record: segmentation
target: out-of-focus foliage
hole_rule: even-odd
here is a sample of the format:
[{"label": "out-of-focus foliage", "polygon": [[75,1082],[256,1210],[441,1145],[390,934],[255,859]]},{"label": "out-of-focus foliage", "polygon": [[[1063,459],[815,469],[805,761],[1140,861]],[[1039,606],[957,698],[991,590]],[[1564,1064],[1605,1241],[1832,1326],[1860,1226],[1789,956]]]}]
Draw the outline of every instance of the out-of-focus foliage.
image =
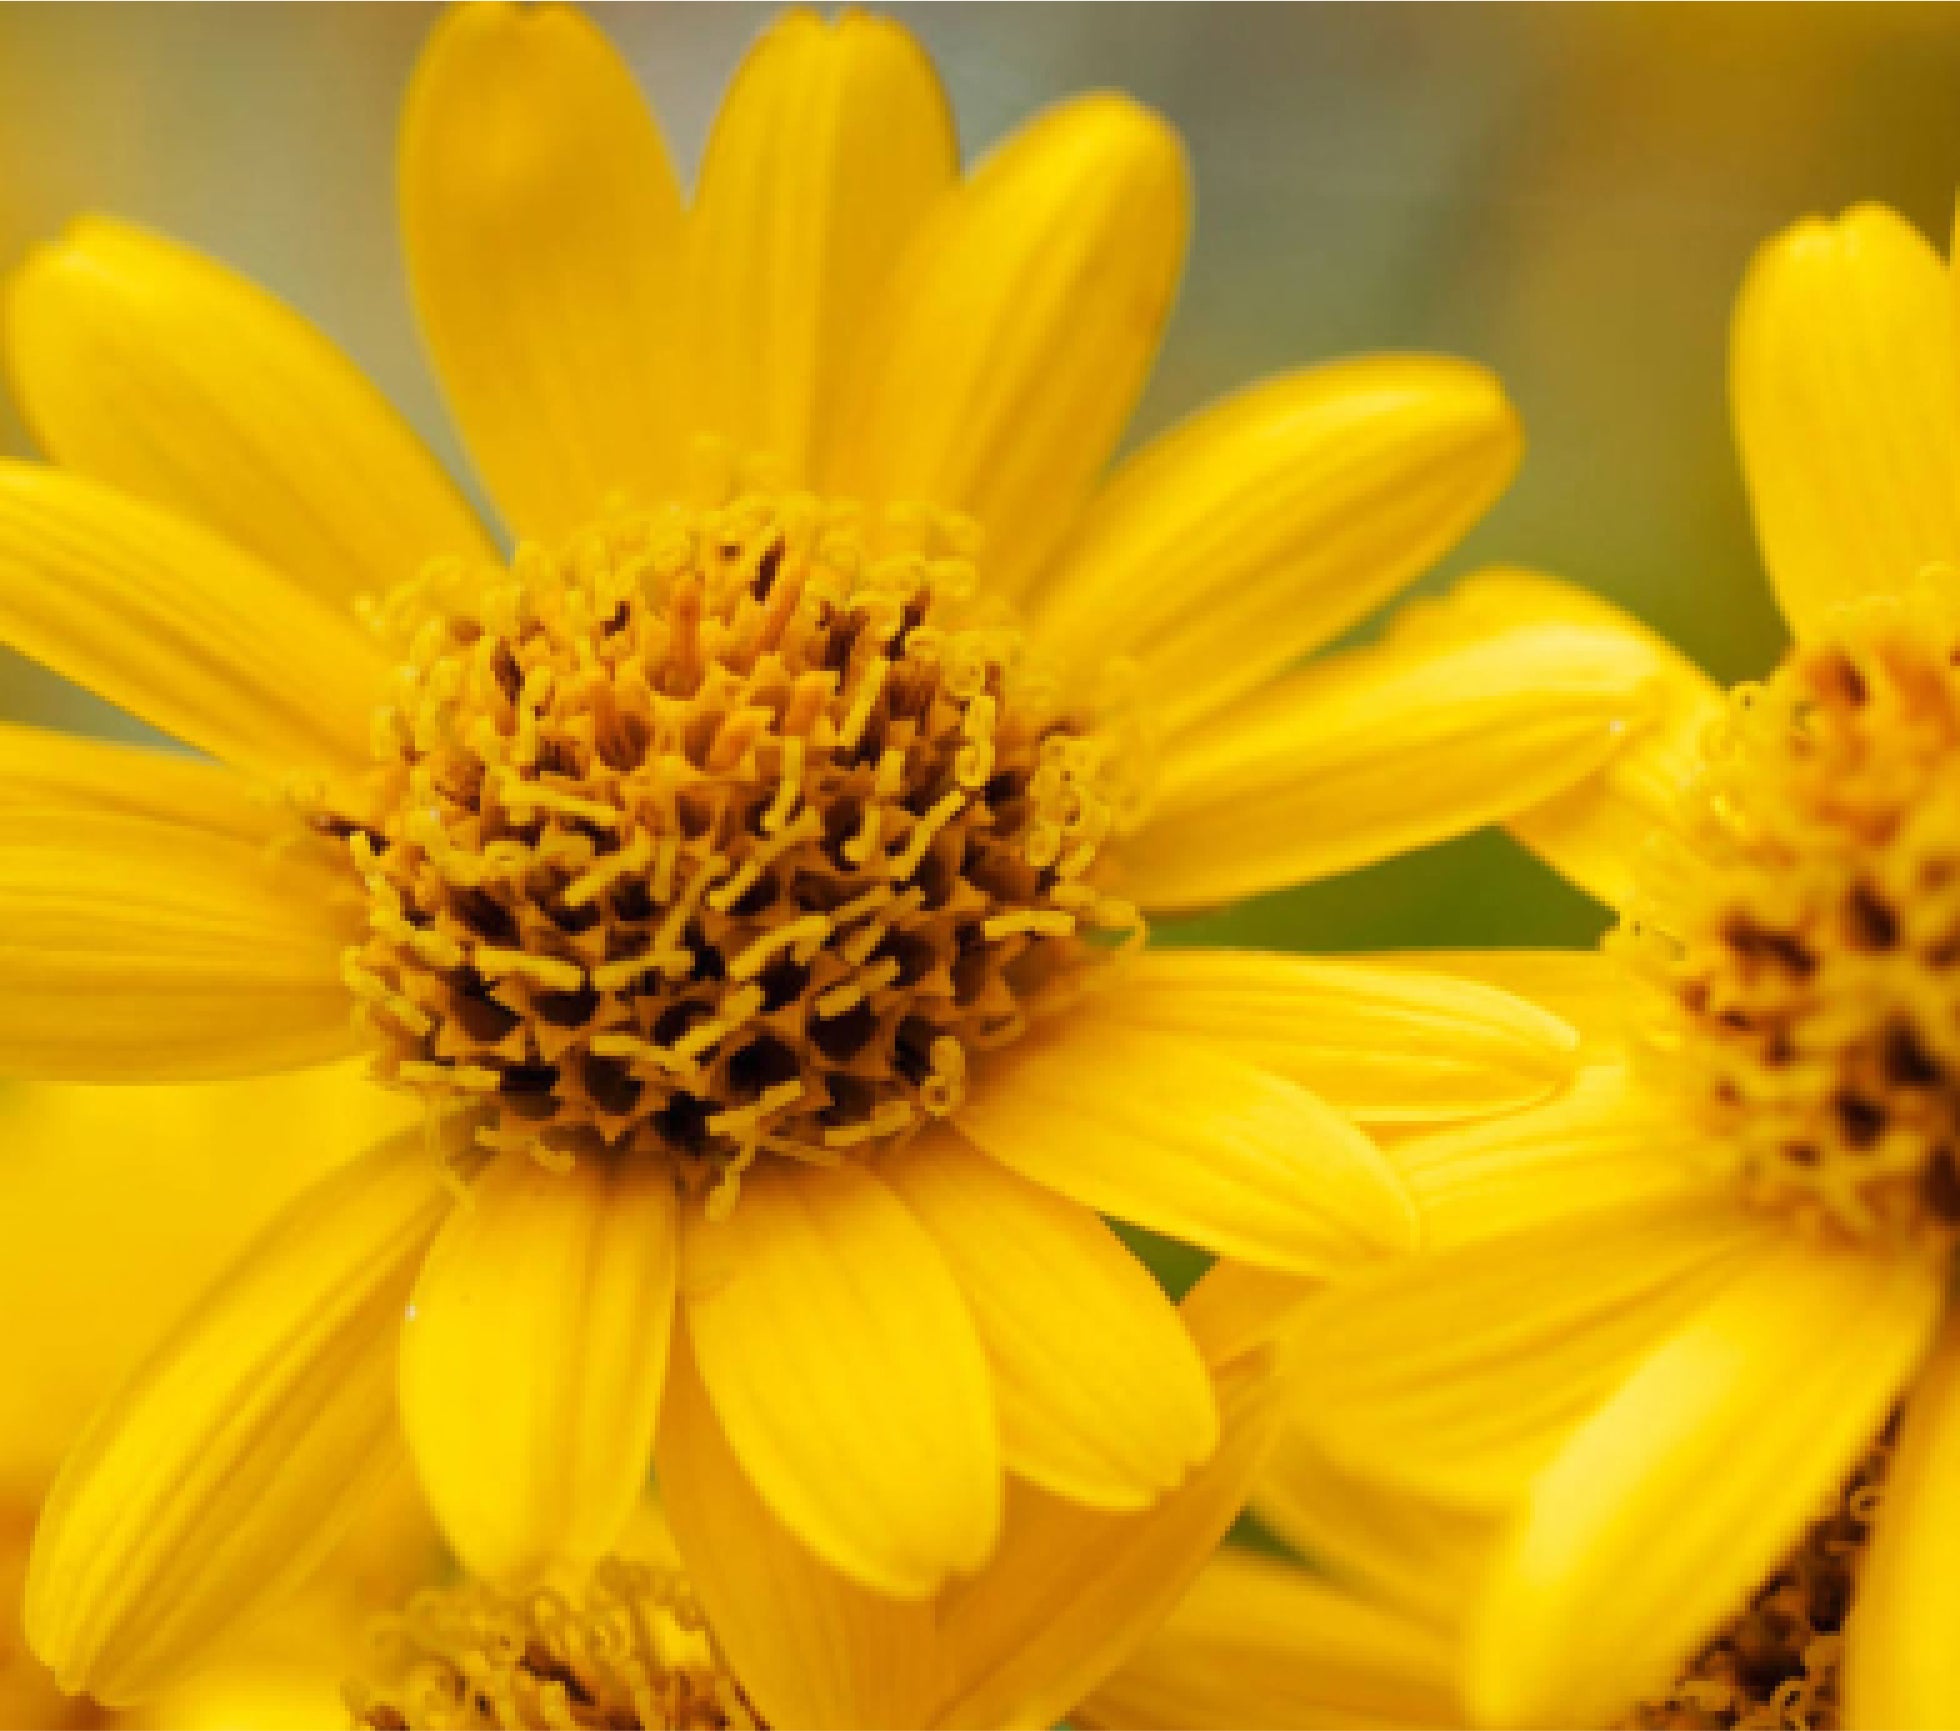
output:
[{"label": "out-of-focus foliage", "polygon": [[[1124,87],[1165,110],[1189,138],[1200,187],[1200,223],[1182,308],[1137,429],[1144,434],[1235,382],[1317,357],[1381,347],[1456,350],[1497,366],[1524,411],[1532,444],[1522,480],[1442,578],[1499,555],[1559,570],[1624,600],[1728,679],[1761,670],[1777,643],[1730,448],[1724,385],[1728,304],[1752,246],[1800,213],[1876,196],[1905,210],[1944,243],[1960,161],[1960,22],[1937,6],[1297,7],[956,4],[897,9],[930,45],[953,87],[971,150],[1058,95],[1093,83]],[[109,7],[0,12],[0,248],[11,259],[78,209],[104,206],[214,250],[321,320],[453,459],[406,307],[392,211],[392,142],[401,87],[431,13],[421,7]],[[1504,839],[1487,836],[1199,923],[1194,936],[1305,947],[1585,941],[1601,918]],[[618,6],[607,21],[671,123],[680,160],[696,159],[715,95],[765,7]],[[127,730],[129,724],[30,669],[0,666],[0,712],[61,725]],[[24,451],[26,435],[9,413],[4,441]]]}]

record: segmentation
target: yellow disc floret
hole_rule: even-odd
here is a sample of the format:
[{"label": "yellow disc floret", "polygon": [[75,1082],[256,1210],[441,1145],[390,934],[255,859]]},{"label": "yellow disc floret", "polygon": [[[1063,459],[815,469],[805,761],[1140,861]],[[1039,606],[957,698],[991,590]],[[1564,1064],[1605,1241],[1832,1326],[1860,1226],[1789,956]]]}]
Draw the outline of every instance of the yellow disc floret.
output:
[{"label": "yellow disc floret", "polygon": [[355,1725],[379,1731],[545,1731],[549,1728],[590,1727],[605,1731],[749,1731],[760,1721],[709,1640],[693,1593],[683,1577],[650,1565],[614,1559],[599,1565],[575,1597],[551,1590],[508,1596],[476,1583],[418,1594],[402,1617],[386,1620],[373,1633],[370,1675],[347,1685]]},{"label": "yellow disc floret", "polygon": [[1733,1150],[1751,1193],[1793,1205],[1852,1231],[1954,1237],[1960,1213],[1960,624],[1930,604],[1882,602],[1848,613],[1831,641],[1798,646],[1767,684],[1742,689],[1708,742],[1708,768],[1690,795],[1678,844],[1658,852],[1634,929],[1639,962],[1662,987],[1662,1012],[1651,1032],[1667,1079],[1683,1090],[1714,1143]]},{"label": "yellow disc floret", "polygon": [[823,1162],[881,1148],[958,1106],[971,1064],[1068,991],[1104,932],[1135,923],[1098,885],[1100,853],[1123,804],[1108,743],[1027,664],[1013,620],[973,601],[974,570],[962,524],[924,514],[879,516],[805,496],[751,493],[705,507],[675,506],[603,520],[556,549],[524,548],[510,568],[432,567],[379,611],[401,661],[395,701],[378,716],[370,809],[336,820],[367,890],[369,937],[347,960],[347,977],[385,1047],[384,1076],[483,1108],[483,1139],[561,1161],[598,1149],[663,1156],[689,1187],[714,1186],[764,1152]]}]

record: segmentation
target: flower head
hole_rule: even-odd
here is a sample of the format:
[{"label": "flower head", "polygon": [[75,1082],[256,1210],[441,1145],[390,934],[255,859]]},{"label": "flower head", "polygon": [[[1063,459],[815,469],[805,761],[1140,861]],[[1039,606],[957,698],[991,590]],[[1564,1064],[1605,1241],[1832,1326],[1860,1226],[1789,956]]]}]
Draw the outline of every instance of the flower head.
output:
[{"label": "flower head", "polygon": [[1368,862],[1544,800],[1607,760],[1655,697],[1651,665],[1600,630],[1518,623],[1471,642],[1410,634],[1289,672],[1418,575],[1496,496],[1517,457],[1515,417],[1485,372],[1447,359],[1379,356],[1268,381],[1189,421],[1103,477],[1175,294],[1190,199],[1180,145],[1161,119],[1111,94],[1061,104],[961,174],[946,104],[925,55],[889,22],[789,15],[735,77],[689,202],[625,65],[577,12],[468,5],[440,22],[413,77],[400,144],[401,215],[417,310],[464,441],[512,539],[505,548],[353,367],[297,316],[203,257],[93,218],[29,261],[10,288],[7,343],[27,418],[60,467],[0,467],[0,634],[216,761],[19,734],[0,740],[0,1060],[35,1073],[124,1079],[274,1070],[357,1049],[425,1106],[425,1126],[351,1159],[276,1221],[88,1431],[44,1517],[28,1599],[31,1637],[67,1681],[120,1700],[153,1688],[309,1563],[406,1438],[435,1510],[467,1564],[502,1588],[607,1556],[660,1448],[664,1475],[712,1430],[773,1522],[863,1590],[918,1604],[987,1563],[1010,1502],[1032,1487],[1096,1511],[1140,1510],[1173,1493],[1217,1446],[1217,1400],[1178,1313],[1099,1216],[1106,1212],[1259,1266],[1319,1275],[1406,1249],[1415,1224],[1401,1181],[1356,1122],[1432,1122],[1542,1098],[1575,1042],[1566,1022],[1490,988],[1307,958],[1134,953],[1147,920]]},{"label": "flower head", "polygon": [[[1960,1489],[1960,1335],[1951,1300],[1960,1194],[1960,1121],[1953,1116],[1959,847],[1960,400],[1954,393],[1949,268],[1891,212],[1862,207],[1835,223],[1805,222],[1763,249],[1737,307],[1733,383],[1740,444],[1764,553],[1796,642],[1769,677],[1728,695],[1626,620],[1616,629],[1648,653],[1669,694],[1600,776],[1518,820],[1525,839],[1626,914],[1604,958],[1462,958],[1477,976],[1510,981],[1584,1026],[1583,1066],[1570,1089],[1510,1119],[1414,1139],[1397,1150],[1438,1253],[1406,1271],[1365,1277],[1318,1308],[1299,1429],[1341,1466],[1431,1505],[1414,1523],[1431,1538],[1494,1522],[1494,1550],[1465,1622],[1464,1701],[1484,1723],[1645,1722],[1939,1724],[1960,1719],[1960,1677],[1944,1637],[1960,1588],[1945,1532]],[[1484,585],[1470,615],[1606,618],[1608,609],[1541,579]]]}]

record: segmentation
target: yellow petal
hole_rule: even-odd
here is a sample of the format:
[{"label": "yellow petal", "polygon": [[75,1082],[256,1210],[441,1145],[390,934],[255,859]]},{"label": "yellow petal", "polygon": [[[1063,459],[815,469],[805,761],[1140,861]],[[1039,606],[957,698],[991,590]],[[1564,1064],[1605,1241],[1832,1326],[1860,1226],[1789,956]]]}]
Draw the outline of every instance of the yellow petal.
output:
[{"label": "yellow petal", "polygon": [[1522,440],[1516,417],[1495,379],[1481,368],[1444,358],[1385,356],[1339,362],[1265,382],[1197,415],[1129,460],[1097,497],[1055,571],[1034,599],[1035,641],[1060,661],[1081,664],[1120,654],[1137,662],[1157,723],[1174,733],[1245,693],[1371,612],[1448,550],[1498,496],[1517,466]]},{"label": "yellow petal", "polygon": [[945,1594],[938,1619],[951,1688],[930,1723],[943,1726],[1037,1728],[1057,1724],[1119,1664],[1176,1603],[1242,1508],[1273,1435],[1284,1374],[1272,1353],[1258,1352],[1215,1373],[1222,1434],[1217,1452],[1179,1488],[1142,1513],[1104,1514],[1058,1499],[1021,1481],[1012,1482],[1001,1550],[985,1572]]},{"label": "yellow petal", "polygon": [[984,527],[988,584],[1012,594],[1057,544],[1112,450],[1143,385],[1174,295],[1189,225],[1189,188],[1180,142],[1162,120],[1121,96],[1100,93],[1063,104],[1032,121],[990,155],[926,227],[893,279],[879,323],[881,332],[850,384],[831,490],[878,498],[922,499],[971,512]]},{"label": "yellow petal", "polygon": [[1576,1056],[1587,1062],[1597,1062],[1624,1049],[1629,993],[1622,964],[1597,950],[1516,950],[1398,951],[1356,957],[1370,966],[1411,969],[1423,974],[1443,974],[1476,981],[1538,1005],[1578,1032],[1581,1041]]},{"label": "yellow petal", "polygon": [[359,370],[312,326],[267,293],[206,258],[129,225],[91,217],[33,255],[13,280],[7,308],[8,358],[25,417],[43,447],[60,463],[207,524],[331,601],[382,591],[438,554],[488,555],[482,530],[432,457]]},{"label": "yellow petal", "polygon": [[1960,1623],[1960,1558],[1953,1539],[1960,1530],[1960,1330],[1950,1318],[1938,1351],[1914,1383],[1907,1405],[1905,1423],[1888,1465],[1876,1530],[1857,1578],[1855,1599],[1846,1633],[1844,1700],[1846,1725],[1898,1727],[1900,1731],[1937,1731],[1960,1722],[1960,1649],[1951,1636]]},{"label": "yellow petal", "polygon": [[1809,218],[1766,245],[1752,262],[1736,307],[1731,350],[1731,395],[1744,472],[1762,551],[1785,616],[1800,637],[1818,634],[1832,608],[1862,595],[1903,593],[1929,563],[1960,564],[1960,442],[1957,438],[1951,305],[1945,271],[1931,245],[1888,208],[1865,204],[1832,222]]},{"label": "yellow petal", "polygon": [[1360,1132],[1305,1090],[1204,1042],[1127,1025],[1115,1013],[1088,1003],[1020,1043],[964,1104],[957,1120],[960,1131],[1003,1165],[1078,1202],[1227,1256],[1295,1272],[1320,1273],[1414,1243],[1414,1219],[1408,1200],[1384,1157]]},{"label": "yellow petal", "polygon": [[528,1584],[559,1561],[589,1567],[613,1548],[638,1502],[650,1469],[673,1312],[677,1262],[676,1209],[671,1179],[651,1161],[583,1159],[570,1172],[549,1171],[527,1156],[503,1156],[484,1172],[441,1232],[418,1281],[402,1342],[402,1420],[430,1502],[453,1546],[473,1573],[507,1584]]},{"label": "yellow petal", "polygon": [[55,825],[72,816],[100,816],[148,820],[238,840],[266,850],[288,831],[286,818],[247,778],[221,766],[181,754],[0,722],[0,818],[39,819]]},{"label": "yellow petal", "polygon": [[1641,1365],[1541,1474],[1480,1600],[1468,1647],[1466,1695],[1478,1719],[1501,1724],[1604,1724],[1665,1683],[1713,1631],[1745,1605],[1874,1439],[1929,1343],[1939,1314],[1943,1273],[1933,1260],[1836,1246],[1787,1231],[1766,1243],[1749,1268]]},{"label": "yellow petal", "polygon": [[1337,1111],[1365,1123],[1419,1123],[1514,1109],[1544,1098],[1568,1076],[1579,1037],[1555,1015],[1475,981],[1280,953],[1162,949],[1148,951],[1133,963],[1107,1002],[1123,1021],[1216,1043],[1266,1070],[1298,1082]]},{"label": "yellow petal", "polygon": [[409,90],[399,150],[401,212],[411,283],[426,342],[475,465],[511,528],[524,537],[561,537],[589,519],[615,490],[643,496],[673,477],[678,438],[675,329],[681,302],[682,222],[680,195],[663,142],[627,68],[594,23],[567,6],[454,6],[431,33]]},{"label": "yellow petal", "polygon": [[300,770],[345,776],[366,766],[371,712],[384,693],[385,663],[350,618],[208,532],[86,479],[36,465],[0,462],[0,639],[175,736],[237,766],[277,776]]},{"label": "yellow petal", "polygon": [[313,1063],[356,1049],[348,995],[338,972],[345,938],[326,908],[337,881],[308,860],[270,858],[266,838],[201,828],[193,808],[182,822],[106,811],[83,795],[32,810],[0,811],[0,1062],[10,1073],[50,1080],[184,1080],[249,1074]]},{"label": "yellow petal", "polygon": [[1727,706],[1723,690],[1662,638],[1607,601],[1569,584],[1529,571],[1504,568],[1485,572],[1457,587],[1446,605],[1468,635],[1507,623],[1559,620],[1621,637],[1631,655],[1646,657],[1652,674],[1653,710],[1591,779],[1510,821],[1513,833],[1579,887],[1616,909],[1628,905],[1650,836],[1678,823],[1683,790],[1702,766],[1701,737]]},{"label": "yellow petal", "polygon": [[1336,1462],[1299,1416],[1311,1404],[1311,1387],[1301,1386],[1295,1394],[1252,1497],[1251,1508],[1263,1525],[1343,1586],[1422,1622],[1457,1629],[1502,1528],[1490,1512],[1434,1499],[1367,1469]]},{"label": "yellow petal", "polygon": [[924,1597],[953,1573],[976,1569],[991,1552],[1000,1528],[1001,1470],[996,1413],[984,1350],[953,1273],[926,1231],[882,1183],[855,1164],[835,1168],[748,1174],[730,1217],[717,1224],[698,1211],[683,1216],[683,1293],[690,1336],[706,1387],[729,1442],[769,1508],[826,1562],[870,1586],[899,1597]]},{"label": "yellow petal", "polygon": [[658,1468],[664,1503],[690,1579],[720,1646],[766,1724],[812,1728],[902,1728],[923,1725],[942,1690],[943,1659],[936,1645],[933,1605],[876,1594],[824,1565],[769,1512],[727,1442],[684,1336],[677,1339],[660,1429]]},{"label": "yellow petal", "polygon": [[1290,1338],[1301,1312],[1324,1287],[1318,1279],[1219,1258],[1210,1265],[1187,1292],[1179,1307],[1186,1326],[1206,1363],[1218,1367],[1262,1348],[1281,1345]]},{"label": "yellow petal", "polygon": [[1721,1150],[1702,1150],[1674,1107],[1619,1062],[1586,1066],[1554,1099],[1506,1117],[1431,1132],[1397,1142],[1391,1156],[1423,1216],[1425,1244],[1432,1248],[1472,1242],[1544,1223],[1631,1204],[1711,1191],[1722,1182]]},{"label": "yellow petal", "polygon": [[28,1640],[66,1686],[119,1705],[147,1695],[196,1663],[244,1617],[301,1578],[332,1546],[401,1457],[393,1396],[399,1322],[416,1269],[449,1202],[436,1159],[419,1127],[341,1168],[290,1206],[97,1416],[73,1451],[42,1513],[25,1597]]},{"label": "yellow petal", "polygon": [[689,358],[697,429],[725,436],[743,451],[768,453],[800,480],[814,475],[833,439],[841,392],[893,269],[925,215],[955,184],[958,164],[951,114],[930,60],[905,30],[889,20],[849,13],[832,23],[801,11],[784,16],[751,51],[724,99],[708,147],[692,222]]},{"label": "yellow petal", "polygon": [[1344,871],[1470,830],[1539,803],[1596,771],[1652,707],[1650,660],[1618,634],[1551,621],[1498,628],[1474,638],[1411,629],[1386,645],[1349,652],[1301,673],[1169,744],[1144,826],[1121,844],[1128,889],[1143,905],[1159,910],[1194,908]]},{"label": "yellow petal", "polygon": [[1073,1723],[1140,1728],[1345,1727],[1403,1731],[1415,1726],[1440,1727],[1462,1723],[1453,1685],[1451,1644],[1447,1632],[1331,1584],[1297,1564],[1227,1544],[1206,1566],[1168,1618],[1069,1721]]},{"label": "yellow petal", "polygon": [[1111,1509],[1146,1507],[1210,1453],[1218,1437],[1211,1383],[1176,1309],[1142,1265],[1095,1214],[1011,1173],[943,1130],[917,1141],[882,1167],[880,1174],[931,1233],[963,1290],[993,1367],[1005,1462],[1010,1470],[1070,1500]]},{"label": "yellow petal", "polygon": [[1334,1288],[1302,1316],[1300,1420],[1341,1464],[1370,1471],[1429,1496],[1474,1508],[1504,1507],[1584,1417],[1759,1244],[1765,1228],[1755,1216],[1698,1202],[1624,1209],[1438,1252]]}]

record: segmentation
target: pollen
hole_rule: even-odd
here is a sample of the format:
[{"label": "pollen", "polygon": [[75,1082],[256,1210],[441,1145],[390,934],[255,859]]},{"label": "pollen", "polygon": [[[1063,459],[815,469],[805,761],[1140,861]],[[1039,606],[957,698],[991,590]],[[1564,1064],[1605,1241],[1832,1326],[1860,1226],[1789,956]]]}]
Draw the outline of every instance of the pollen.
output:
[{"label": "pollen", "polygon": [[1639,1731],[1837,1731],[1843,1722],[1839,1690],[1845,1621],[1852,1608],[1857,1576],[1882,1494],[1891,1443],[1883,1439],[1854,1471],[1829,1511],[1809,1528],[1799,1545],[1743,1611],[1698,1654],[1664,1696],[1641,1703],[1625,1723]]},{"label": "pollen", "polygon": [[958,1107],[976,1065],[1077,991],[1083,971],[1141,925],[1105,884],[1104,844],[1134,805],[1133,770],[1106,730],[1031,663],[1013,618],[977,600],[974,535],[958,518],[732,488],[712,502],[609,516],[555,548],[524,547],[509,567],[433,566],[387,599],[375,616],[399,663],[391,702],[376,715],[370,808],[315,820],[343,840],[366,895],[367,934],[343,966],[360,1018],[379,1040],[381,1076],[479,1115],[482,1140],[558,1163],[600,1150],[666,1159],[684,1188],[725,1206],[752,1161],[770,1155],[823,1164],[877,1154]]},{"label": "pollen", "polygon": [[1749,1194],[1859,1235],[1905,1235],[1949,1246],[1960,1231],[1960,623],[1928,602],[1883,602],[1846,614],[1834,639],[1797,647],[1767,683],[1740,689],[1706,742],[1706,768],[1689,794],[1678,839],[1656,847],[1643,897],[1625,935],[1638,972],[1658,989],[1646,1039],[1660,1076],[1734,1156]]},{"label": "pollen", "polygon": [[477,1583],[419,1594],[402,1615],[384,1620],[371,1632],[369,1672],[345,1687],[354,1724],[377,1731],[463,1731],[470,1728],[524,1731],[584,1727],[614,1731],[750,1731],[760,1723],[753,1708],[716,1653],[691,1590],[680,1576],[643,1564],[614,1559],[598,1565],[576,1599],[552,1590],[510,1597]]}]

